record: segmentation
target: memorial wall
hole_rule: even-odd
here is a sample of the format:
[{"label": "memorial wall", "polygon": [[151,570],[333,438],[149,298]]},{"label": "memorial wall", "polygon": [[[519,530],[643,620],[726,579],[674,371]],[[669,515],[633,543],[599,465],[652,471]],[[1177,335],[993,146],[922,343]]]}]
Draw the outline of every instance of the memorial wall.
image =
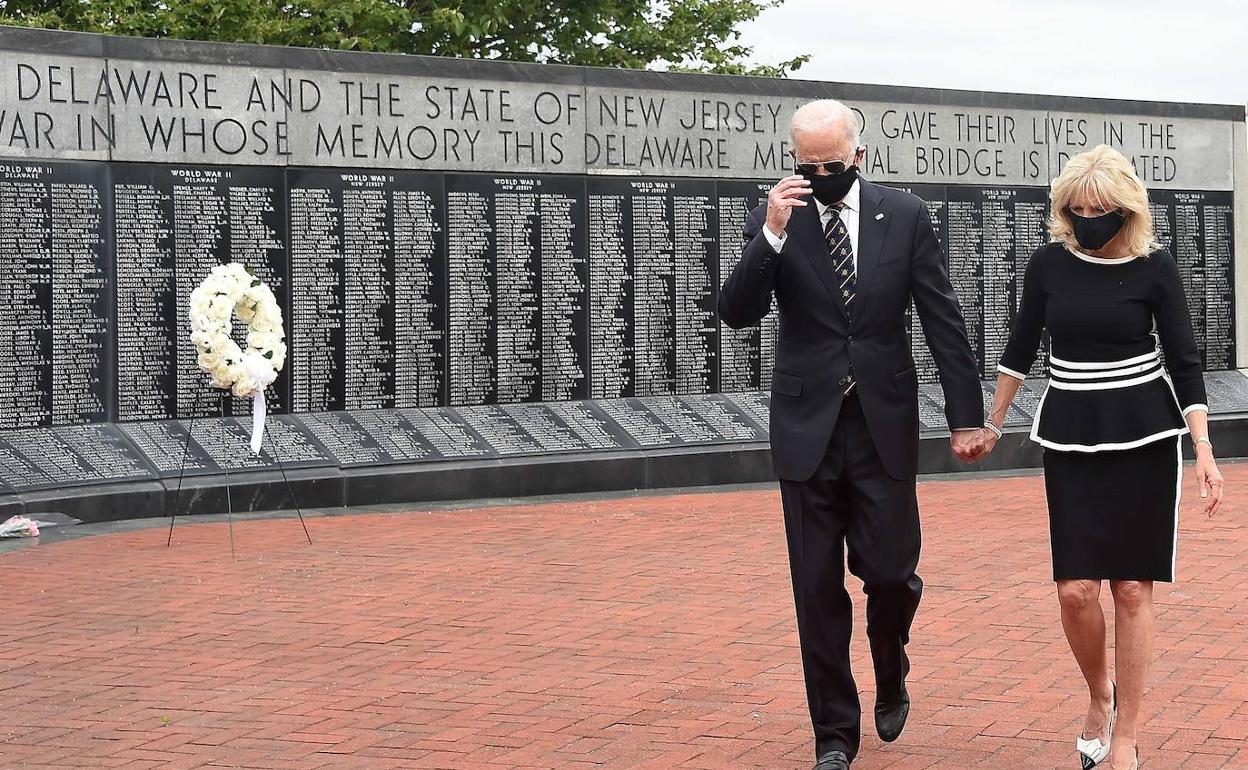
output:
[{"label": "memorial wall", "polygon": [[[857,111],[868,150],[863,175],[923,197],[941,237],[989,397],[1028,256],[1044,241],[1048,183],[1067,157],[1104,141],[1128,154],[1150,191],[1158,233],[1179,262],[1207,371],[1232,371],[1243,356],[1236,339],[1235,236],[1244,244],[1244,114],[1243,107],[1102,100],[622,71],[137,39],[0,28],[0,480],[8,491],[177,476],[185,450],[191,475],[271,467],[274,452],[291,467],[333,468],[764,442],[777,314],[750,330],[728,330],[715,316],[717,289],[739,257],[743,218],[789,170],[787,125],[794,108],[811,98],[839,97]],[[272,287],[285,312],[290,355],[268,398],[275,417],[264,456],[245,452],[248,401],[220,402],[197,368],[186,322],[189,294],[214,264],[243,261]],[[937,375],[916,316],[910,326],[926,431],[944,429]],[[1248,389],[1227,373],[1215,409],[1248,411]],[[1029,381],[1010,421],[1029,422],[1039,389]]]}]

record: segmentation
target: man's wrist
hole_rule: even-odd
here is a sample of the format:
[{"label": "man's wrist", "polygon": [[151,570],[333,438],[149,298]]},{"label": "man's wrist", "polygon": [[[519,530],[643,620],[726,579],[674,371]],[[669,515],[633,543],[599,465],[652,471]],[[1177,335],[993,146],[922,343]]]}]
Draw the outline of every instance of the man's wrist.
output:
[{"label": "man's wrist", "polygon": [[763,226],[763,232],[765,239],[771,247],[774,252],[779,253],[781,252],[786,242],[786,236],[783,230],[778,236],[769,224],[765,223]]}]

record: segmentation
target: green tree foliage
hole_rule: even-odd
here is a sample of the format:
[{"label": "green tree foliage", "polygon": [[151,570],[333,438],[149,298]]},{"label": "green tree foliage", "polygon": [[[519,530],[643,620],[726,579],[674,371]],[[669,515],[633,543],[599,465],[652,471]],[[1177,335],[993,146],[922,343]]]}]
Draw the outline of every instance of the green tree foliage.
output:
[{"label": "green tree foliage", "polygon": [[111,34],[492,59],[631,68],[651,68],[785,77],[810,58],[804,55],[773,65],[752,66],[746,63],[752,49],[741,44],[737,27],[784,0],[566,0],[556,3],[545,0],[293,0],[284,3],[265,0],[0,0],[0,23]]}]

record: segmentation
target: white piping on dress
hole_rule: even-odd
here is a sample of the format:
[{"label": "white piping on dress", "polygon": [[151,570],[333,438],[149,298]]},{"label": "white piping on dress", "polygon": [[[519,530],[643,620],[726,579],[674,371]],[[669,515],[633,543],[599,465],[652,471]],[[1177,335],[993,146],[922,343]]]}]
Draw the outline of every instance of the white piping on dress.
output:
[{"label": "white piping on dress", "polygon": [[1115,265],[1128,263],[1140,257],[1140,255],[1131,255],[1126,257],[1116,258],[1104,258],[1088,255],[1076,250],[1070,252],[1080,259],[1094,264]]},{"label": "white piping on dress", "polygon": [[1141,373],[1160,365],[1160,361],[1149,361],[1144,363],[1119,369],[1091,371],[1069,371],[1055,367],[1050,368],[1051,375],[1065,379],[1096,379],[1118,377]]},{"label": "white piping on dress", "polygon": [[1046,387],[1040,398],[1035,412],[1033,416],[1030,432],[1030,439],[1043,445],[1043,441],[1038,435],[1038,430],[1044,405],[1051,388]]},{"label": "white piping on dress", "polygon": [[1174,514],[1174,527],[1172,547],[1172,558],[1170,578],[1171,582],[1176,581],[1177,559],[1177,547],[1179,524],[1179,517],[1181,494],[1183,479],[1183,468],[1182,441],[1176,441],[1178,460],[1178,467],[1176,484]]},{"label": "white piping on dress", "polygon": [[1163,368],[1163,378],[1166,382],[1168,386],[1175,404],[1181,410],[1184,420],[1190,411],[1203,410],[1207,412],[1209,411],[1207,404],[1193,404],[1184,409],[1177,396],[1177,392],[1174,388],[1173,383],[1169,375]]},{"label": "white piping on dress", "polygon": [[1052,355],[1049,356],[1051,365],[1069,369],[1099,370],[1125,367],[1160,357],[1160,351],[1155,348],[1152,352],[1117,361],[1105,362],[1078,362],[1065,360]]},{"label": "white piping on dress", "polygon": [[1076,391],[1099,390],[1116,389],[1129,387],[1147,382],[1164,376],[1164,370],[1160,368],[1153,372],[1142,376],[1125,380],[1094,383],[1074,383],[1062,382],[1055,378],[1050,379],[1050,387],[1066,390]]},{"label": "white piping on dress", "polygon": [[1133,449],[1164,438],[1186,434],[1188,431],[1187,427],[1170,429],[1138,439],[1126,442],[1108,443],[1103,443],[1091,445],[1075,444],[1062,444],[1037,437],[1034,423],[1031,438],[1037,443],[1046,448],[1062,451],[1069,451],[1090,453],[1102,451]]}]

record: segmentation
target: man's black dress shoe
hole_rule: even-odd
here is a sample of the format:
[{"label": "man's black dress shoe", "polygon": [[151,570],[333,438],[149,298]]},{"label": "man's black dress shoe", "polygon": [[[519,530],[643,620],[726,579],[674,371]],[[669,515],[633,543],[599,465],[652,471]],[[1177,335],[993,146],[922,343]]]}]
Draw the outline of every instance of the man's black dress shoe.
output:
[{"label": "man's black dress shoe", "polygon": [[850,762],[846,754],[842,751],[836,750],[831,750],[819,756],[813,770],[848,770]]},{"label": "man's black dress shoe", "polygon": [[875,707],[875,722],[878,735],[885,742],[895,741],[902,733],[909,713],[910,703],[908,692],[903,684],[898,693],[887,697],[881,697],[877,694],[877,701]]}]

